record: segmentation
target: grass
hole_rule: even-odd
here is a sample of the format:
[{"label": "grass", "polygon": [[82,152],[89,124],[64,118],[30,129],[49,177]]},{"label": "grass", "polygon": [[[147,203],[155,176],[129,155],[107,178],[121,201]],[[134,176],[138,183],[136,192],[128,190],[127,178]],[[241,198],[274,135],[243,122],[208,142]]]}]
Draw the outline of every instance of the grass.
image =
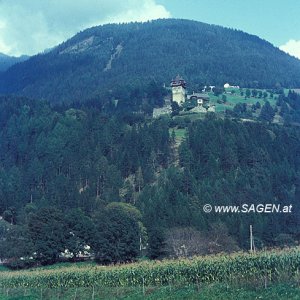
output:
[{"label": "grass", "polygon": [[231,109],[229,110],[233,109],[233,105],[225,104],[214,104],[216,105],[216,109],[215,107],[217,113],[221,113],[225,112],[226,109]]},{"label": "grass", "polygon": [[[216,105],[216,112],[223,112],[227,109],[231,109],[238,103],[247,103],[247,105],[257,104],[255,103],[259,102],[262,106],[265,102],[265,101],[269,101],[272,106],[275,106],[276,102],[275,95],[274,98],[270,98],[268,92],[268,96],[265,100],[262,98],[256,98],[252,97],[245,99],[245,96],[241,96],[239,91],[236,90],[236,93],[234,94],[227,93],[225,94],[227,102],[223,104],[217,103],[218,100],[223,98],[221,94],[219,97],[215,96],[211,91],[209,94],[210,99],[210,103]],[[261,90],[257,89],[257,91],[261,91],[264,92],[267,90]],[[244,88],[244,94],[245,92],[246,88],[245,90]]]},{"label": "grass", "polygon": [[199,119],[203,120],[205,118],[205,114],[203,113],[198,113],[192,112],[194,113],[188,112],[181,112],[179,116],[174,117],[174,120],[185,120],[183,119],[187,118],[192,122],[196,120],[200,120]]},{"label": "grass", "polygon": [[254,299],[289,300],[293,300],[300,299],[300,289],[298,284],[274,284],[267,287],[259,287],[255,288],[246,286],[240,287],[217,283],[218,284],[202,285],[176,286],[148,287],[144,288],[140,287],[112,288],[71,288],[49,289],[0,289],[0,300],[27,299],[33,300],[42,299],[59,299],[70,300],[76,299],[80,300],[101,299],[113,300],[118,299],[157,300],[155,299],[168,300],[197,299],[208,300],[230,300],[239,299],[250,300]]},{"label": "grass", "polygon": [[7,267],[0,265],[0,272],[6,271],[10,271],[9,270]]},{"label": "grass", "polygon": [[172,135],[172,131],[174,130],[175,134],[175,138],[177,141],[181,141],[185,136],[186,132],[186,129],[184,128],[173,128],[175,129],[170,129],[170,135]]}]

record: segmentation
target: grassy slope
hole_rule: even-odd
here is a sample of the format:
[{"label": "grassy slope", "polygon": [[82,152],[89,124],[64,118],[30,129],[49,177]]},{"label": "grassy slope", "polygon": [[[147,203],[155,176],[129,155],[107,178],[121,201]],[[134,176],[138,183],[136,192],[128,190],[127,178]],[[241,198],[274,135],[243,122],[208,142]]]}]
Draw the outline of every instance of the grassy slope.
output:
[{"label": "grassy slope", "polygon": [[[219,112],[223,112],[227,109],[233,109],[234,106],[238,103],[247,103],[247,105],[257,104],[255,103],[259,102],[262,106],[265,102],[266,101],[262,98],[256,98],[252,97],[245,99],[245,96],[241,96],[239,91],[237,90],[236,89],[236,93],[232,95],[233,94],[227,93],[223,95],[226,95],[227,101],[225,104],[221,104],[217,103],[217,99],[222,99],[222,95],[218,96],[220,97],[214,96],[214,94],[213,93],[209,93],[210,99],[210,103],[216,105],[216,111]],[[267,97],[266,100],[269,101],[272,106],[275,106],[277,95],[276,95],[272,98],[269,97],[269,92]],[[261,90],[257,89],[257,91],[260,91],[265,92],[265,90]],[[245,93],[246,89],[243,89],[245,95]]]},{"label": "grassy slope", "polygon": [[62,299],[66,300],[77,299],[83,300],[98,299],[106,299],[110,300],[117,299],[137,299],[141,300],[145,299],[152,300],[156,299],[167,300],[197,299],[208,300],[227,300],[242,299],[246,300],[259,299],[284,300],[295,300],[300,298],[300,287],[295,284],[280,284],[254,288],[246,287],[238,287],[221,284],[210,284],[212,285],[195,286],[197,285],[185,286],[148,287],[143,289],[142,287],[126,288],[83,288],[39,289],[0,289],[0,299],[6,300],[19,299]]},{"label": "grassy slope", "polygon": [[[245,98],[245,96],[241,96],[239,90],[235,90],[236,92],[235,94],[227,93],[223,93],[226,97],[226,103],[218,103],[217,101],[222,99],[222,95],[216,97],[213,92],[209,92],[208,94],[210,98],[210,104],[215,106],[216,113],[220,113],[220,115],[223,115],[227,109],[229,110],[233,109],[236,104],[241,103],[246,103],[249,107],[258,102],[263,106],[268,100],[273,108],[274,106],[275,108],[278,95],[274,95],[273,98],[270,98],[270,94],[268,92],[268,96],[266,99],[255,97]],[[203,119],[205,114],[201,113],[180,112],[180,116],[174,117],[179,119],[187,117],[192,121],[199,119]],[[182,133],[176,131],[175,129],[176,137]],[[263,93],[267,90],[261,89],[257,89],[257,91],[262,91]],[[285,94],[287,94],[289,90],[285,88]],[[245,95],[246,89],[243,89]],[[249,89],[252,91],[252,88]],[[259,109],[258,112],[259,114]]]},{"label": "grassy slope", "polygon": [[[208,94],[210,98],[210,105],[215,105],[215,111],[222,117],[227,109],[232,110],[236,104],[241,103],[246,103],[249,108],[254,104],[258,102],[263,106],[268,100],[272,107],[275,107],[278,95],[274,95],[273,98],[270,98],[270,94],[268,92],[268,96],[266,99],[255,97],[245,98],[245,96],[241,96],[238,89],[235,94],[227,93],[223,93],[226,97],[226,103],[218,103],[217,101],[222,99],[222,95],[218,96],[219,97],[215,96],[213,92],[209,92]],[[192,121],[199,119],[203,119],[206,114],[200,113],[181,112],[179,116],[174,118],[182,119],[186,117]],[[179,137],[180,139],[181,132],[176,132],[182,129],[175,129],[176,139]],[[254,117],[258,117],[261,110],[258,110],[252,114]],[[284,92],[287,94],[289,90],[285,88]],[[256,90],[264,92],[267,90],[261,89]],[[274,120],[278,117],[277,113]],[[246,89],[243,89],[245,95]],[[252,91],[251,87],[249,91]]]},{"label": "grassy slope", "polygon": [[172,131],[174,130],[175,134],[175,137],[176,141],[180,142],[185,136],[186,134],[186,129],[184,128],[173,128],[175,129],[170,129],[169,131],[171,136],[172,135]]}]

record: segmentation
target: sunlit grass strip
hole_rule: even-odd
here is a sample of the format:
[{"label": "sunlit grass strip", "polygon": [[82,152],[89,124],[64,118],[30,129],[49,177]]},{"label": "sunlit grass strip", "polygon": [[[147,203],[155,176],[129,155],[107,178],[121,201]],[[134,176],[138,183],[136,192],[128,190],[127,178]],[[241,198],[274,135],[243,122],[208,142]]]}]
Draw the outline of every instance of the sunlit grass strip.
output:
[{"label": "sunlit grass strip", "polygon": [[97,266],[78,267],[74,266],[64,268],[44,270],[36,269],[24,271],[16,271],[2,272],[0,275],[0,288],[8,287],[15,288],[19,287],[30,288],[87,287],[92,286],[115,287],[169,285],[170,284],[198,284],[202,283],[244,281],[263,280],[274,281],[279,280],[283,273],[289,276],[299,276],[300,262],[300,250],[297,248],[292,250],[261,252],[256,254],[239,253],[232,255],[223,255],[200,257],[189,259],[154,261],[107,267]]}]

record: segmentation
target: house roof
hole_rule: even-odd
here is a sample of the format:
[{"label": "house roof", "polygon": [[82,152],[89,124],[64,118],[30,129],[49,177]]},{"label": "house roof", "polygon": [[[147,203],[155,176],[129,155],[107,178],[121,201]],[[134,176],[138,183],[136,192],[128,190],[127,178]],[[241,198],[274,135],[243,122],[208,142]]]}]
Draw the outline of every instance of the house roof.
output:
[{"label": "house roof", "polygon": [[171,86],[181,86],[185,87],[186,83],[185,80],[180,76],[178,75],[174,78],[176,79],[172,79],[171,84]]},{"label": "house roof", "polygon": [[187,95],[187,98],[190,99],[191,97],[195,97],[203,99],[209,99],[209,95],[204,93],[196,93],[192,92],[194,93],[192,94]]}]

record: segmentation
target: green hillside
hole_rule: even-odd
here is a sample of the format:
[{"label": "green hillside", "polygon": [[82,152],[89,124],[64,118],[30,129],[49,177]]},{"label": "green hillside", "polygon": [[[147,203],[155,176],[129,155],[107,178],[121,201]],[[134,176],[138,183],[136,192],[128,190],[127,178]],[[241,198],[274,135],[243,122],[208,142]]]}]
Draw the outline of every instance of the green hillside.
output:
[{"label": "green hillside", "polygon": [[[52,106],[47,102],[9,96],[0,98],[0,221],[0,258],[7,260],[11,268],[23,268],[38,264],[53,264],[61,259],[61,253],[68,249],[67,258],[77,260],[82,253],[93,254],[97,262],[103,264],[131,261],[146,255],[150,258],[189,256],[196,254],[231,252],[249,248],[249,226],[253,225],[256,248],[290,246],[299,244],[299,228],[300,166],[299,95],[291,92],[287,95],[279,94],[273,108],[268,101],[252,114],[259,115],[246,123],[242,119],[250,113],[246,104],[237,105],[220,117],[215,114],[202,114],[201,119],[183,115],[153,119],[141,113],[106,113],[99,102],[89,103],[79,106]],[[203,208],[207,204],[217,206],[233,206],[252,205],[257,208],[271,204],[282,208],[292,206],[292,211],[267,213],[255,210],[244,213],[206,213]],[[272,123],[276,109],[284,121],[281,125]]]},{"label": "green hillside", "polygon": [[154,79],[160,84],[164,83],[168,85],[171,79],[178,74],[182,75],[187,81],[190,89],[197,89],[205,84],[222,85],[227,82],[244,87],[263,88],[272,88],[277,84],[287,87],[300,87],[300,61],[286,54],[267,42],[255,36],[239,31],[194,21],[170,19],[142,23],[114,24],[94,27],[79,33],[75,36],[48,53],[35,56],[23,63],[12,67],[0,77],[0,93],[15,93],[36,98],[48,99],[54,102],[65,102],[82,101],[92,98],[107,100],[107,91],[117,99],[126,98],[128,90],[137,89],[147,85],[149,81]]},{"label": "green hillside", "polygon": [[[13,95],[0,95],[0,258],[11,270],[49,265],[65,260],[72,261],[91,259],[100,266],[93,275],[87,269],[87,281],[94,276],[106,280],[111,275],[113,285],[130,281],[144,284],[136,274],[147,273],[150,289],[158,277],[166,286],[173,280],[197,286],[199,277],[204,284],[212,284],[237,274],[239,280],[246,271],[248,283],[256,279],[251,272],[255,271],[263,284],[274,279],[274,290],[280,289],[279,263],[284,274],[283,266],[292,263],[288,258],[270,260],[263,256],[257,256],[253,265],[252,256],[247,256],[248,269],[243,269],[244,259],[233,261],[234,269],[221,269],[230,253],[247,250],[251,247],[259,250],[276,247],[280,248],[298,246],[300,241],[300,95],[288,88],[300,86],[300,62],[257,37],[238,31],[192,21],[168,19],[143,23],[113,24],[95,27],[85,30],[47,53],[35,56],[24,62],[13,66],[0,75],[0,93]],[[194,109],[199,99],[189,99],[181,107],[172,101],[169,115],[153,118],[152,111],[170,101],[169,81],[179,73],[187,82],[187,92],[203,90],[204,86],[215,85],[214,89],[208,91],[209,104],[204,94],[204,107],[216,108],[216,113]],[[178,261],[175,270],[172,264],[163,263],[162,269],[156,262],[141,264],[128,275],[126,267],[102,272],[104,265],[169,258],[176,258],[220,253],[227,254],[216,258],[219,264],[206,265],[208,260],[193,263]],[[68,278],[77,282],[81,277],[68,271],[58,280],[66,280],[66,287],[73,287]],[[23,282],[23,273],[11,273],[12,277],[1,279],[10,283]],[[289,269],[298,277],[299,252]],[[47,288],[58,279],[49,275],[47,282],[42,288]],[[242,87],[232,90],[223,88],[225,82]],[[238,209],[234,211],[219,211],[224,206]],[[31,272],[31,280],[42,280]],[[295,277],[286,283],[293,286]],[[245,211],[244,206],[253,208]],[[153,276],[149,270],[157,272]]]}]

